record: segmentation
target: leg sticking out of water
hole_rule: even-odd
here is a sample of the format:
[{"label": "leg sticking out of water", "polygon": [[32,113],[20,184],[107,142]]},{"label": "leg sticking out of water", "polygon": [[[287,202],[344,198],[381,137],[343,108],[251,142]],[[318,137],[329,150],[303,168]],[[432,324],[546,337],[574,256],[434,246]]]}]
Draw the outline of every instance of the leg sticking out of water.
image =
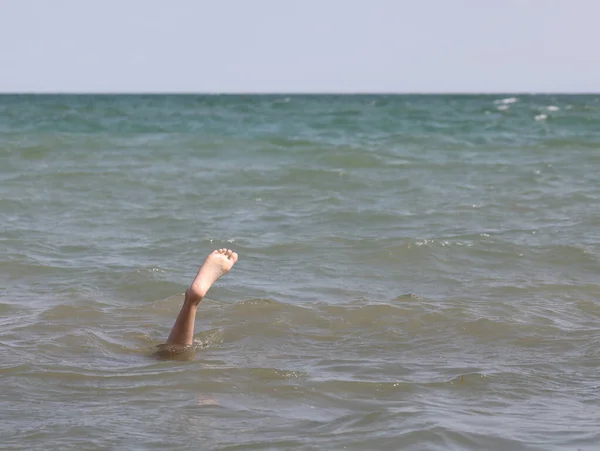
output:
[{"label": "leg sticking out of water", "polygon": [[194,328],[197,307],[212,285],[221,277],[229,271],[236,262],[238,258],[238,254],[228,249],[219,249],[212,252],[206,259],[189,288],[186,290],[184,303],[174,324],[167,340],[167,344],[187,346],[193,344]]}]

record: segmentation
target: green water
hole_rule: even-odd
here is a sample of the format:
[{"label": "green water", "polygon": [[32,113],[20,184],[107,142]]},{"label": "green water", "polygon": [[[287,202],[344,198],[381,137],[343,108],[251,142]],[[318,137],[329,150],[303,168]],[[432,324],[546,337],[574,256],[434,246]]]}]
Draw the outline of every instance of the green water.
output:
[{"label": "green water", "polygon": [[[199,449],[510,450],[599,449],[600,385],[598,381],[600,308],[600,96],[281,96],[0,96],[0,446],[7,450]],[[212,289],[200,308],[195,330],[199,348],[186,360],[157,360],[151,353],[166,338],[182,301],[182,293],[207,253],[224,246],[241,255],[233,270]]]}]

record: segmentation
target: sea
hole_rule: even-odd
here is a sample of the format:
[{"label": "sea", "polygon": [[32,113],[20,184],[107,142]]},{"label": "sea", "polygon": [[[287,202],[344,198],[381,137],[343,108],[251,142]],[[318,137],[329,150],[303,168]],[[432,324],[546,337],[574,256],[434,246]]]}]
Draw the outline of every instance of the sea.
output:
[{"label": "sea", "polygon": [[[600,95],[548,95],[496,94],[486,95],[0,95],[0,449],[6,450],[600,450]],[[199,306],[193,351],[167,358],[157,356],[183,301],[183,294],[208,252],[227,247],[240,254],[238,263],[211,290]]]}]

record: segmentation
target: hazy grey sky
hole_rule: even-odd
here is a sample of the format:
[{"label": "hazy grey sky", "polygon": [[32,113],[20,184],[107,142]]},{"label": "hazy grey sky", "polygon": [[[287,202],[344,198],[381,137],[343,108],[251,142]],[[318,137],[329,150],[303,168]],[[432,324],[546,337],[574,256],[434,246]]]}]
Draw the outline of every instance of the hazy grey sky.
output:
[{"label": "hazy grey sky", "polygon": [[165,0],[0,0],[0,92],[149,92],[507,92],[600,92],[600,0]]}]

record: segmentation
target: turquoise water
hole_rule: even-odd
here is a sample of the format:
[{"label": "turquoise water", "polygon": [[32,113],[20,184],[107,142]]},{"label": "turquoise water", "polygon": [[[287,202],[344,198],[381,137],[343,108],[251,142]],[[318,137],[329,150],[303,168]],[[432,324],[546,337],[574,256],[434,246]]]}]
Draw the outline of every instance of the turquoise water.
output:
[{"label": "turquoise water", "polygon": [[[600,383],[598,379],[600,313],[600,96],[22,96],[0,96],[0,379],[0,443],[5,450],[196,449],[467,449],[596,450],[600,443]],[[241,254],[238,264],[211,291],[200,307],[196,327],[197,351],[185,360],[156,360],[152,350],[166,338],[183,298],[182,294],[207,253],[226,246]]]}]

